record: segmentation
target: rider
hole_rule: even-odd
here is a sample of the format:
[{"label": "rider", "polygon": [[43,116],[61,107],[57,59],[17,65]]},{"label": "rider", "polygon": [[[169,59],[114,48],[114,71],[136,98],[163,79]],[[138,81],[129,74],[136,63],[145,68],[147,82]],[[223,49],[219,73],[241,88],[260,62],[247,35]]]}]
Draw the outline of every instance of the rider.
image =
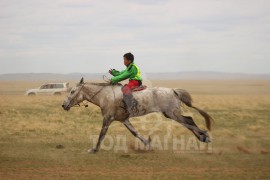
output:
[{"label": "rider", "polygon": [[114,84],[124,80],[129,79],[129,83],[124,85],[121,90],[122,90],[123,94],[123,99],[128,111],[131,113],[131,112],[135,105],[136,106],[137,101],[133,98],[132,91],[133,89],[142,85],[142,79],[141,77],[139,68],[134,64],[134,55],[130,52],[123,55],[124,63],[124,64],[127,68],[124,70],[120,72],[114,69],[110,69],[109,72],[110,74],[114,76],[114,77],[111,78],[111,82]]}]

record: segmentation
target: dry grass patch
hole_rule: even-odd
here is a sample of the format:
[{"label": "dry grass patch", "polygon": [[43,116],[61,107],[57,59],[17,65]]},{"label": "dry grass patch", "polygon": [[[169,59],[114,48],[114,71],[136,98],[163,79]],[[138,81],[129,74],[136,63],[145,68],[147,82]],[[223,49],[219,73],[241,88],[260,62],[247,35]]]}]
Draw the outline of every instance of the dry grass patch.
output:
[{"label": "dry grass patch", "polygon": [[[87,108],[74,108],[67,112],[62,110],[61,105],[64,97],[46,96],[28,97],[21,95],[25,89],[37,86],[43,82],[0,82],[0,179],[15,179],[19,178],[26,179],[89,179],[99,177],[103,179],[107,178],[126,179],[180,179],[198,178],[211,179],[270,179],[269,151],[270,147],[269,119],[270,115],[270,82],[266,81],[179,81],[154,81],[153,85],[183,88],[190,91],[194,100],[194,105],[206,110],[215,120],[211,135],[213,139],[211,153],[203,151],[174,151],[173,146],[173,139],[184,137],[185,148],[190,138],[194,137],[191,132],[178,123],[170,120],[157,113],[140,118],[133,118],[132,122],[137,130],[146,138],[151,137],[154,144],[158,144],[160,139],[162,150],[155,146],[153,151],[146,151],[139,146],[135,146],[136,140],[122,124],[117,122],[113,123],[107,134],[115,139],[119,135],[126,136],[128,152],[101,149],[97,155],[89,155],[86,150],[94,145],[90,138],[93,135],[98,135],[102,124],[102,116],[98,107],[91,105]],[[184,107],[184,114],[192,116],[200,128],[205,129],[204,119],[194,110]],[[164,137],[169,137],[168,143],[164,141]]]}]

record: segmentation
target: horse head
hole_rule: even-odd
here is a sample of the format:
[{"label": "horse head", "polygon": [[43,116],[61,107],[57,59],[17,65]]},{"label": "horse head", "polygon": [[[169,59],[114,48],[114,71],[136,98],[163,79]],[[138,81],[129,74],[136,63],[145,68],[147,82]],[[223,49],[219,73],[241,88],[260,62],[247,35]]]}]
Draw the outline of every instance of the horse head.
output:
[{"label": "horse head", "polygon": [[70,108],[76,105],[78,105],[83,101],[85,100],[82,91],[81,91],[85,83],[84,82],[83,78],[81,78],[80,82],[76,85],[78,86],[73,87],[63,102],[62,106],[64,110],[68,111]]}]

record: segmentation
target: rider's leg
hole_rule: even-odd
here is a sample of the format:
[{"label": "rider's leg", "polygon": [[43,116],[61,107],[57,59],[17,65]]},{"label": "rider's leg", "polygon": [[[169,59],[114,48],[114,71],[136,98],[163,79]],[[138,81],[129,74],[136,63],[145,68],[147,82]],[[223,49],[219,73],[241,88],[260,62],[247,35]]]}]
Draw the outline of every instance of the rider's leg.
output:
[{"label": "rider's leg", "polygon": [[134,81],[129,81],[129,83],[122,87],[123,96],[123,100],[127,109],[129,112],[130,113],[134,112],[134,109],[135,111],[137,105],[137,101],[133,98],[132,89],[139,86],[139,83],[140,82],[132,80]]}]

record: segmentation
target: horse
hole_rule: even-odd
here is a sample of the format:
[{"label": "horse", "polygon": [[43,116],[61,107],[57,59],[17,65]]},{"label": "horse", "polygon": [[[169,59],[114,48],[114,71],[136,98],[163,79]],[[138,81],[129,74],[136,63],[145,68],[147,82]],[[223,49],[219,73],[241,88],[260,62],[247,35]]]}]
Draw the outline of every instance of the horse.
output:
[{"label": "horse", "polygon": [[152,149],[150,142],[152,142],[150,138],[147,140],[138,133],[131,123],[129,119],[133,117],[137,117],[156,112],[161,112],[164,116],[181,124],[191,131],[196,136],[199,141],[207,143],[211,142],[210,138],[207,131],[198,128],[191,116],[182,116],[181,105],[183,103],[187,106],[195,109],[204,117],[207,129],[210,131],[212,118],[208,113],[192,105],[192,99],[190,95],[186,90],[175,88],[155,87],[146,89],[141,91],[133,92],[133,96],[136,101],[136,109],[131,112],[127,111],[123,103],[123,95],[121,90],[122,84],[98,83],[83,82],[85,81],[82,77],[80,81],[75,87],[74,86],[63,101],[62,108],[67,111],[74,106],[79,105],[85,100],[100,107],[103,118],[102,126],[96,147],[88,150],[89,153],[97,153],[110,125],[114,121],[119,121],[137,138],[145,145],[146,149]]}]

